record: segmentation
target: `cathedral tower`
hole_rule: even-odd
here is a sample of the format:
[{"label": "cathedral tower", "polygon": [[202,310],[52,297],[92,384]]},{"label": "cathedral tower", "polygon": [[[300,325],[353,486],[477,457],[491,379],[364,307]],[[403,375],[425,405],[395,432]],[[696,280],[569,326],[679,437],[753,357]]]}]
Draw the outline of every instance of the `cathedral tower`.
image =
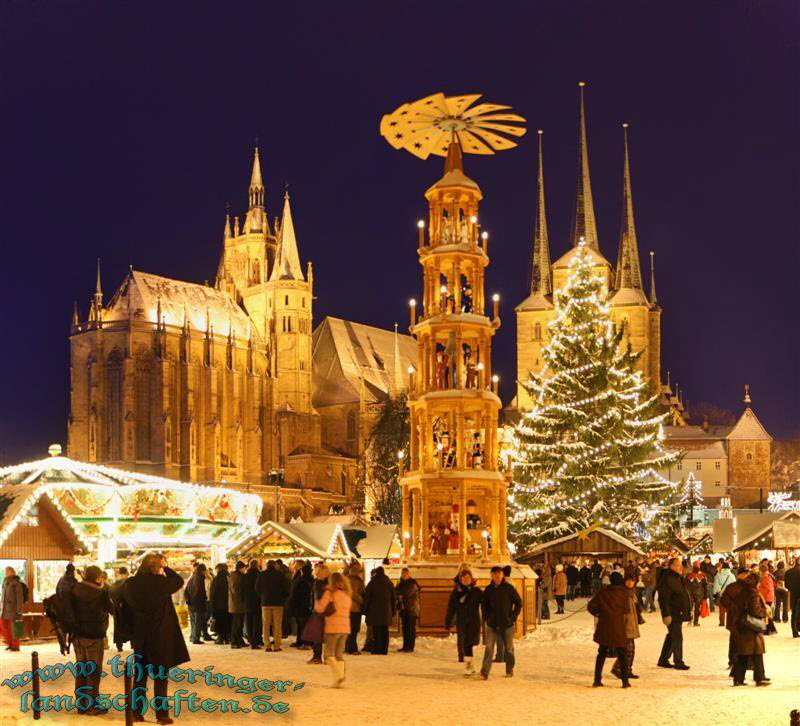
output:
[{"label": "cathedral tower", "polygon": [[495,560],[506,557],[506,481],[498,469],[497,427],[500,404],[491,370],[491,340],[500,324],[496,300],[491,318],[485,314],[484,272],[489,260],[487,249],[488,235],[479,233],[478,206],[483,194],[477,184],[464,174],[460,141],[453,134],[446,159],[444,176],[425,192],[429,206],[428,239],[421,226],[418,253],[423,272],[422,317],[412,321],[411,331],[418,343],[418,364],[409,393],[411,439],[409,467],[402,482],[403,502],[403,530],[409,534],[415,559],[423,561],[442,559],[485,559],[490,552]]}]

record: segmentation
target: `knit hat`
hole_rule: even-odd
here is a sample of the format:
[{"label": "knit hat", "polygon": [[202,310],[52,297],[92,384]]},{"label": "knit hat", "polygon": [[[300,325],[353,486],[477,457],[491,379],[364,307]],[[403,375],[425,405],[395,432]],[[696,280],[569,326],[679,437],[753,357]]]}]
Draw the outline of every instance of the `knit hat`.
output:
[{"label": "knit hat", "polygon": [[556,570],[556,572],[560,572],[564,569],[562,564],[557,564],[555,568]]}]

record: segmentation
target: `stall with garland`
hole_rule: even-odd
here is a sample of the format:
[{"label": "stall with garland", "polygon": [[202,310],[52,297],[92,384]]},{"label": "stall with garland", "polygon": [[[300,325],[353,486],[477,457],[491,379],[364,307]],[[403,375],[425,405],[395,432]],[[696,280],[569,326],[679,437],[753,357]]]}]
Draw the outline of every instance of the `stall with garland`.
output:
[{"label": "stall with garland", "polygon": [[777,515],[773,521],[766,523],[756,530],[747,532],[744,536],[737,536],[737,543],[731,548],[742,564],[749,564],[757,562],[766,557],[775,561],[781,560],[788,564],[800,554],[800,512],[794,511],[788,511]]},{"label": "stall with garland", "polygon": [[[0,469],[0,500],[13,496],[21,485],[29,488],[25,502],[14,509],[13,516],[0,520],[0,544],[26,519],[31,517],[38,502],[45,501],[59,512],[84,547],[85,553],[78,561],[108,567],[123,561],[134,561],[149,551],[159,551],[189,561],[199,558],[213,562],[224,561],[229,548],[244,537],[259,530],[262,502],[258,495],[223,487],[198,485],[81,462],[60,456],[60,447],[51,447],[51,458]],[[57,563],[61,572],[69,557]]]},{"label": "stall with garland", "polygon": [[595,528],[590,531],[576,532],[548,542],[537,545],[515,559],[521,562],[532,565],[537,564],[552,565],[580,560],[593,560],[597,558],[603,565],[615,562],[625,563],[646,555],[643,551],[628,539],[609,529]]},{"label": "stall with garland", "polygon": [[317,561],[345,561],[353,557],[349,547],[341,524],[326,522],[311,522],[283,523],[268,521],[260,528],[230,548],[228,555],[230,559],[282,559],[286,561],[300,558]]}]

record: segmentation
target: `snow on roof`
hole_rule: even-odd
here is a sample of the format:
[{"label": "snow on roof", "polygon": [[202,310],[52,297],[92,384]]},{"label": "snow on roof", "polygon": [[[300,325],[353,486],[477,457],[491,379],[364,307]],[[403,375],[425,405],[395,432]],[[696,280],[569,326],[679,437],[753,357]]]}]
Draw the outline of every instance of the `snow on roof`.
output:
[{"label": "snow on roof", "polygon": [[385,399],[392,389],[395,366],[399,364],[403,380],[407,380],[407,368],[417,364],[417,343],[411,336],[398,334],[400,361],[395,361],[395,332],[330,317],[326,317],[313,333],[314,407],[359,401],[362,379],[364,383],[364,394],[367,402],[377,402]]},{"label": "snow on roof", "polygon": [[238,544],[230,551],[229,555],[239,555],[252,549],[274,532],[285,537],[295,545],[304,550],[310,555],[325,559],[337,556],[347,558],[351,556],[341,524],[331,522],[287,523],[268,521],[261,528],[259,532]]},{"label": "snow on roof", "polygon": [[771,441],[772,437],[768,433],[760,422],[751,408],[747,407],[735,425],[727,436],[727,440],[760,440]]},{"label": "snow on roof", "polygon": [[611,297],[611,305],[633,305],[635,304],[650,305],[643,291],[638,288],[621,288]]},{"label": "snow on roof", "polygon": [[[527,551],[524,555],[526,557],[550,548],[554,545],[563,543],[573,539],[577,538],[582,534],[579,532],[575,532],[559,538],[542,543]],[[621,535],[611,530],[603,528],[598,528],[592,531],[600,533],[612,539],[640,555],[645,553],[629,540]]]},{"label": "snow on roof", "polygon": [[736,518],[735,539],[733,551],[751,549],[753,544],[772,529],[776,522],[779,521],[798,518],[798,513],[794,511],[784,512],[766,512],[762,514],[742,515]]},{"label": "snow on roof", "polygon": [[715,441],[709,445],[698,448],[694,448],[686,450],[684,459],[722,459],[727,457],[724,445],[721,441]]},{"label": "snow on roof", "polygon": [[684,440],[699,440],[706,439],[710,442],[718,440],[724,439],[731,430],[731,426],[710,426],[707,431],[700,426],[696,425],[676,426],[668,426],[664,425],[664,430],[666,438],[668,444],[675,445],[674,442]]},{"label": "snow on roof", "polygon": [[191,329],[206,332],[209,322],[216,335],[227,335],[231,327],[235,338],[247,340],[253,332],[257,334],[247,315],[226,292],[204,285],[181,281],[135,270],[131,271],[112,298],[103,315],[103,321],[141,319],[156,323],[160,303],[162,320],[168,325],[181,327],[187,315]]},{"label": "snow on roof", "polygon": [[398,539],[397,543],[398,529],[396,525],[382,524],[373,525],[357,527],[348,527],[348,529],[356,529],[366,532],[366,537],[357,543],[356,548],[359,556],[363,559],[383,559],[388,557],[393,544],[400,544]]},{"label": "snow on roof", "polygon": [[[601,253],[586,244],[583,248],[592,261],[594,266],[602,265],[610,267],[612,266]],[[580,247],[574,246],[553,264],[553,268],[568,268],[574,256],[578,254]]]},{"label": "snow on roof", "polygon": [[549,310],[554,308],[553,304],[550,299],[538,292],[531,294],[514,309],[517,311],[540,310]]}]

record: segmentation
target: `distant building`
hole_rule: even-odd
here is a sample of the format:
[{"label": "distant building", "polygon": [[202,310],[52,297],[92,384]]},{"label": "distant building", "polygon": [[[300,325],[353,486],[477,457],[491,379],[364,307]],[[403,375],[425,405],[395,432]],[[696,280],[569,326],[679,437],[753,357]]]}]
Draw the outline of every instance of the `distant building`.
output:
[{"label": "distant building", "polygon": [[[380,404],[403,387],[408,366],[415,362],[415,342],[406,336],[338,319],[326,319],[313,331],[313,273],[311,263],[302,268],[288,193],[284,198],[282,216],[270,223],[264,207],[265,190],[256,149],[248,194],[248,208],[243,224],[226,216],[222,238],[222,250],[214,286],[181,281],[131,269],[108,303],[104,302],[98,265],[97,286],[85,321],[74,308],[71,338],[71,378],[68,456],[190,482],[223,482],[257,487],[273,519],[325,514],[330,506],[356,502],[357,463]],[[280,490],[284,485],[301,494],[281,503]]]}]

